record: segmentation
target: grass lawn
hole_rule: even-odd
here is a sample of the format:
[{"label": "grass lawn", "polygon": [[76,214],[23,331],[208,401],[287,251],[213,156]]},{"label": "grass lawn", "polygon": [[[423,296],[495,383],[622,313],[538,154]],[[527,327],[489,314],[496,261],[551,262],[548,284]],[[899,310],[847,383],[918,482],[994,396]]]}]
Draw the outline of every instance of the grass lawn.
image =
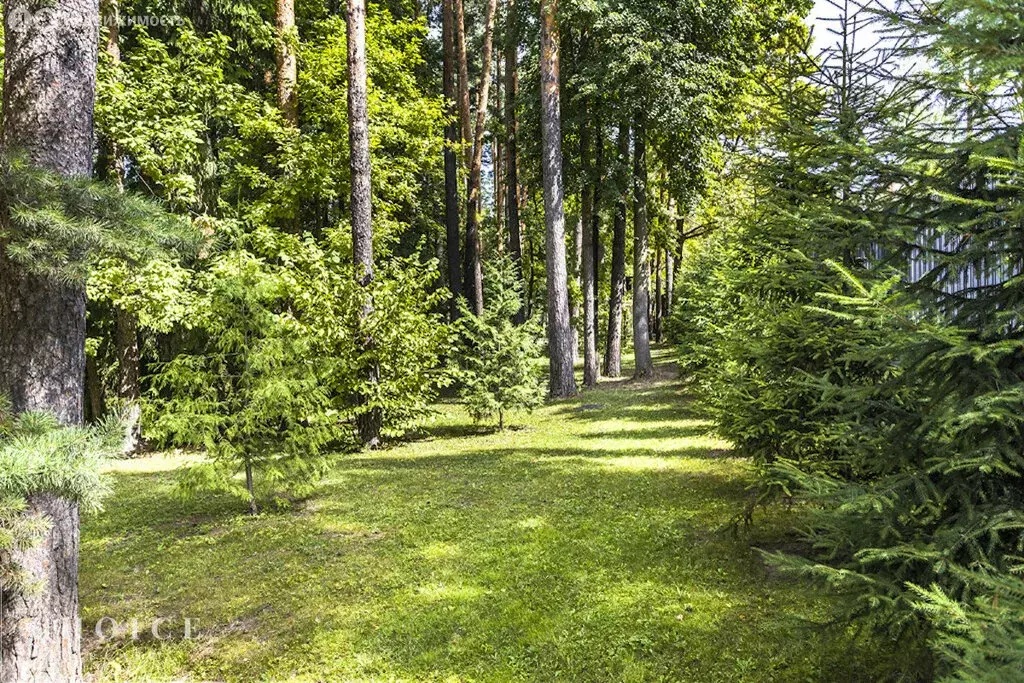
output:
[{"label": "grass lawn", "polygon": [[[215,497],[186,503],[176,497],[172,472],[184,459],[168,455],[116,463],[106,511],[84,520],[81,583],[88,672],[94,680],[673,681],[856,680],[869,668],[860,649],[828,637],[810,622],[826,617],[828,601],[801,584],[767,573],[752,545],[780,542],[795,513],[780,509],[758,517],[756,529],[736,533],[727,526],[748,502],[749,466],[709,433],[708,425],[692,416],[669,369],[661,366],[661,380],[649,384],[609,383],[577,400],[551,404],[531,415],[512,418],[513,429],[498,433],[475,427],[457,405],[448,405],[419,438],[382,452],[341,457],[334,471],[298,509],[247,517],[239,502]],[[124,636],[103,642],[91,634],[102,617],[104,630],[139,619],[139,639]],[[166,641],[149,636],[150,623],[157,616],[169,619],[160,630]],[[183,637],[183,618],[198,620],[190,640]]]}]

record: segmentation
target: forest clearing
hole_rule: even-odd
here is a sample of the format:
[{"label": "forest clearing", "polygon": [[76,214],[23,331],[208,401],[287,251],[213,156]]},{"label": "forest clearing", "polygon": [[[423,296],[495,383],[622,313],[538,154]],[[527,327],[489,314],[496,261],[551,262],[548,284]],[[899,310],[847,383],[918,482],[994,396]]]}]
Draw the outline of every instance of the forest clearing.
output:
[{"label": "forest clearing", "polygon": [[[87,644],[86,671],[101,680],[705,680],[709,681],[870,680],[876,655],[846,639],[829,639],[814,624],[828,618],[828,601],[799,582],[769,574],[754,546],[776,547],[786,539],[795,513],[781,508],[768,511],[753,533],[732,526],[750,501],[750,464],[727,450],[705,422],[688,415],[684,395],[662,349],[655,382],[612,381],[581,399],[556,403],[514,422],[506,433],[474,425],[456,405],[445,406],[433,425],[392,449],[345,458],[312,493],[292,508],[251,518],[237,516],[230,497],[182,505],[165,473],[181,463],[173,455],[118,462],[110,507],[83,525],[82,602]],[[132,618],[141,619],[141,641],[114,635],[114,622],[126,627]],[[152,638],[147,627],[156,616],[172,617],[162,629],[166,642]],[[197,620],[190,640],[182,635],[185,614]],[[95,625],[102,616],[112,619],[101,625],[105,643],[95,637]]]},{"label": "forest clearing", "polygon": [[1024,681],[1024,14],[1016,0],[110,0],[3,0],[3,114],[0,123],[0,683],[135,681]]}]

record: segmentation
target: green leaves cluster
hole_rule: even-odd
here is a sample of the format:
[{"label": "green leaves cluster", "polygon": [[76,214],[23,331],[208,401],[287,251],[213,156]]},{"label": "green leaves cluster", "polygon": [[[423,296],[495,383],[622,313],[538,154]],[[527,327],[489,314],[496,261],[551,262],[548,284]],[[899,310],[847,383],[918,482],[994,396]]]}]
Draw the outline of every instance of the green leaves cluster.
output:
[{"label": "green leaves cluster", "polygon": [[531,410],[541,404],[544,398],[543,377],[537,362],[541,354],[540,342],[541,332],[535,322],[515,326],[513,320],[521,305],[521,286],[513,265],[507,257],[499,257],[485,264],[485,299],[487,303],[483,316],[475,316],[462,304],[463,311],[458,323],[458,342],[457,357],[459,368],[460,393],[471,416],[478,422],[497,416],[500,428],[504,428],[506,414],[518,410]]},{"label": "green leaves cluster", "polygon": [[110,419],[93,427],[63,427],[51,415],[30,412],[13,415],[7,402],[0,397],[0,590],[7,591],[16,588],[25,588],[23,574],[9,553],[32,547],[42,539],[48,528],[48,520],[41,516],[29,513],[29,499],[38,495],[55,495],[77,503],[85,511],[96,509],[108,488],[99,472],[102,459],[119,455],[123,428],[117,420]]},{"label": "green leaves cluster", "polygon": [[[968,1],[942,2],[890,17],[910,35],[878,53],[858,52],[848,43],[810,71],[798,63],[787,86],[774,90],[773,123],[741,169],[754,201],[740,208],[721,232],[688,254],[674,333],[683,359],[719,429],[758,464],[769,500],[782,493],[810,503],[806,531],[814,558],[774,556],[776,564],[831,585],[845,597],[850,616],[896,643],[906,671],[936,672],[962,680],[1009,680],[1022,676],[1022,626],[1011,610],[1019,603],[1018,561],[1024,541],[1024,344],[1020,269],[1023,159],[1019,146],[1023,108],[1015,90],[1021,55],[1008,47],[1024,25],[997,7]],[[901,61],[910,50],[921,57],[914,79],[903,78]]]}]

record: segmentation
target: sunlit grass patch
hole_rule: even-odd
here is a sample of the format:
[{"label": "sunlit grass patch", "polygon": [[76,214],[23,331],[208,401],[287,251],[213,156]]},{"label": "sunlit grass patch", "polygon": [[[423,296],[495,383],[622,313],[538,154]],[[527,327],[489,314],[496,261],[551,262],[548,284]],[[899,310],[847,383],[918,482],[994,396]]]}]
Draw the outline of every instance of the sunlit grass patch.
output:
[{"label": "sunlit grass patch", "polygon": [[214,498],[184,502],[175,494],[172,468],[196,456],[182,454],[113,463],[115,491],[103,513],[85,520],[81,585],[86,629],[104,615],[123,622],[137,616],[195,617],[201,626],[195,639],[89,641],[88,669],[100,680],[386,681],[712,681],[870,680],[870,656],[850,657],[851,643],[828,644],[802,620],[823,620],[829,602],[803,585],[768,575],[750,544],[782,540],[796,513],[782,509],[764,512],[752,536],[730,525],[749,502],[750,468],[691,413],[677,383],[663,379],[650,384],[610,383],[574,401],[559,402],[510,420],[516,428],[501,432],[472,426],[457,405],[447,404],[418,437],[382,452],[343,456],[312,497],[290,510],[248,517],[235,500]]}]

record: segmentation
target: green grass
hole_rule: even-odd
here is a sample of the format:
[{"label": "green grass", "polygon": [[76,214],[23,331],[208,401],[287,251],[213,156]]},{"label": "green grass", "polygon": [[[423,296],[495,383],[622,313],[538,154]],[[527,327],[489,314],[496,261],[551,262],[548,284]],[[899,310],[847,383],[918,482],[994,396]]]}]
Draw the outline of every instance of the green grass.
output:
[{"label": "green grass", "polygon": [[[795,512],[779,509],[760,519],[754,532],[731,531],[728,524],[748,504],[749,469],[690,412],[678,386],[664,367],[661,380],[647,385],[619,382],[512,420],[515,428],[498,434],[472,425],[458,406],[448,405],[419,438],[385,451],[342,457],[333,473],[297,509],[249,518],[236,501],[214,498],[184,503],[176,497],[172,472],[184,458],[164,456],[117,463],[106,511],[84,521],[81,586],[88,670],[98,680],[147,680],[728,681],[852,680],[863,675],[860,654],[843,641],[827,640],[809,620],[824,618],[829,603],[805,586],[767,573],[752,544],[781,542]],[[104,615],[123,623],[139,618],[142,637],[101,642],[89,634]],[[145,635],[155,616],[169,618],[165,642]],[[198,619],[198,632],[188,641],[181,636],[183,617]]]}]

